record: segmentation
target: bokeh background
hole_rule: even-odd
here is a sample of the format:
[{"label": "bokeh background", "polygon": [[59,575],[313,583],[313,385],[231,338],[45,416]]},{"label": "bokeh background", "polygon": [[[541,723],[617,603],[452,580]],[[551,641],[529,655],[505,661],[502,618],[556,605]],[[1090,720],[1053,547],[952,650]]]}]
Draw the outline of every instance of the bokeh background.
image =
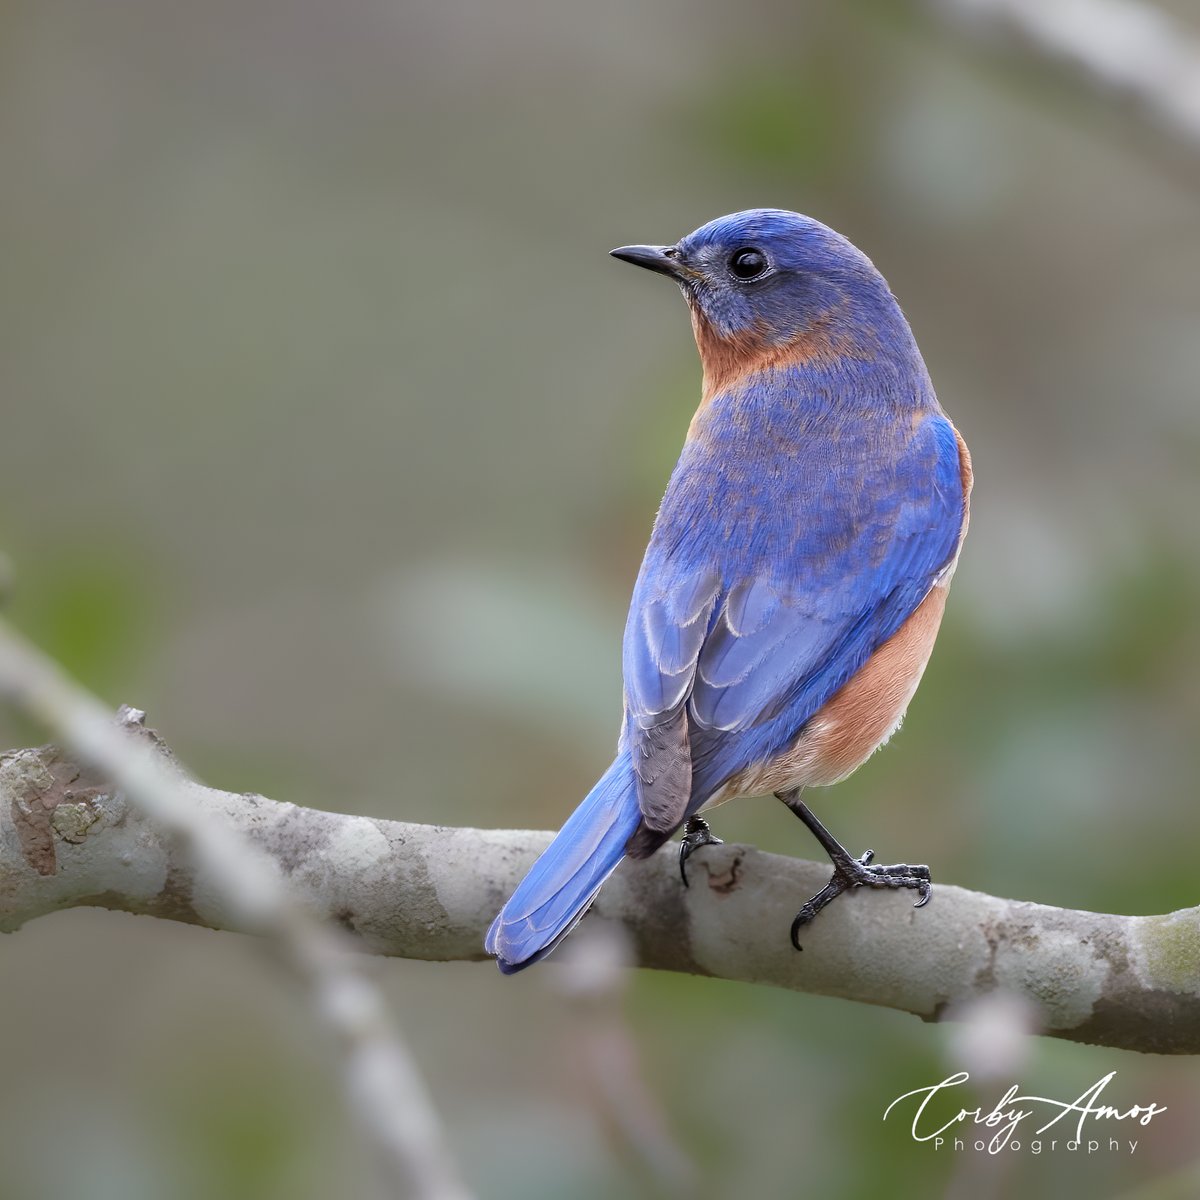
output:
[{"label": "bokeh background", "polygon": [[[685,310],[671,286],[607,259],[613,244],[672,240],[722,212],[763,204],[799,208],[841,229],[874,257],[907,309],[943,400],[975,452],[975,516],[938,649],[901,738],[818,804],[846,844],[932,865],[937,879],[1052,904],[1145,914],[1195,904],[1200,730],[1200,155],[1066,69],[1017,45],[978,43],[922,6],[873,2],[596,4],[427,2],[14,0],[0,8],[0,540],[12,570],[10,616],[109,700],[142,706],[188,764],[210,784],[382,817],[507,827],[556,827],[608,761],[620,709],[619,636],[640,553],[699,388]],[[115,913],[79,911],[47,917],[0,941],[0,1198],[320,1198],[362,1194],[371,1181],[306,1009],[252,941]],[[1042,1040],[1030,1044],[1021,1082],[1069,1099],[1113,1069],[1115,1098],[1169,1105],[1132,1153],[953,1156],[880,1119],[888,1100],[956,1069],[954,1031],[888,1011],[726,982],[637,973],[623,998],[626,1029],[660,1122],[696,1171],[689,1194],[779,1197],[945,1194],[1163,1198],[1199,1195],[1200,1065]],[[375,969],[414,1043],[468,1178],[489,1198],[651,1196],[664,1189],[602,1111],[579,1048],[587,1022],[551,967],[504,981],[490,965],[381,962]],[[720,835],[807,857],[814,847],[781,805],[749,800],[717,815]],[[40,731],[0,714],[0,745],[40,741]],[[1180,3],[1181,28],[1200,39],[1200,21]]]}]

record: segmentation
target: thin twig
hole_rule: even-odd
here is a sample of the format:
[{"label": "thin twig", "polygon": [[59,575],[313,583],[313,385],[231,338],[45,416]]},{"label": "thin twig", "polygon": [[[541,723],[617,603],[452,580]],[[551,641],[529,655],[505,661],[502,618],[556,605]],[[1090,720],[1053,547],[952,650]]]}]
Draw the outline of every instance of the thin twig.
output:
[{"label": "thin twig", "polygon": [[625,993],[630,979],[631,951],[628,935],[617,925],[595,921],[585,924],[559,955],[562,969],[555,974],[562,994],[567,998],[573,1021],[566,1039],[580,1067],[578,1074],[616,1150],[643,1176],[654,1193],[666,1198],[694,1196],[701,1179],[697,1166],[674,1137],[666,1113],[644,1078],[639,1051],[624,1010]]},{"label": "thin twig", "polygon": [[[39,793],[39,780],[52,788],[63,779],[48,761],[32,776],[24,775],[4,807],[17,832],[26,867],[38,879],[57,873],[56,839],[66,846],[72,837],[87,838],[104,802],[123,804],[126,796],[193,873],[204,876],[210,894],[205,903],[239,928],[272,938],[290,967],[307,985],[317,1014],[335,1036],[344,1084],[355,1121],[377,1151],[392,1194],[400,1191],[419,1200],[469,1200],[448,1151],[437,1114],[413,1060],[394,1027],[377,988],[365,978],[344,941],[292,898],[276,861],[249,843],[234,825],[201,800],[205,790],[188,778],[141,727],[142,713],[124,708],[119,719],[71,679],[53,662],[0,621],[0,695],[41,722],[121,795],[106,795],[93,789],[64,787],[55,793],[65,804],[79,806],[79,824],[63,826],[70,809],[57,813],[48,793]],[[0,766],[12,767],[14,759],[6,755]]]}]

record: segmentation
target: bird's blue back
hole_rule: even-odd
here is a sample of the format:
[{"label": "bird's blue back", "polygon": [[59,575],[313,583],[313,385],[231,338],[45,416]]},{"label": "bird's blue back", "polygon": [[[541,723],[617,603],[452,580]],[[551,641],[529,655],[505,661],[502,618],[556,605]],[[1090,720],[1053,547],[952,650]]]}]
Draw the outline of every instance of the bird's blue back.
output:
[{"label": "bird's blue back", "polygon": [[[756,375],[714,398],[700,415],[674,471],[637,581],[625,634],[626,740],[679,705],[687,704],[694,770],[688,812],[694,811],[730,777],[783,751],[801,728],[915,609],[956,549],[962,524],[963,498],[957,437],[935,402],[922,369],[899,377],[888,360],[784,367]],[[864,403],[846,404],[847,395],[867,398]],[[908,403],[890,402],[902,391]]]}]

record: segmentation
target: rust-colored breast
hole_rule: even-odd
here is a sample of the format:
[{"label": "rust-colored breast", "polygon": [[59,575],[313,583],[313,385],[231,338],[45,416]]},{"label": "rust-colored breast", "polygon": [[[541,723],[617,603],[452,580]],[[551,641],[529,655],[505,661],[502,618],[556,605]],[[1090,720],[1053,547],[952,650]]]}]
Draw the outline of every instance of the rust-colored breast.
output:
[{"label": "rust-colored breast", "polygon": [[964,440],[958,430],[954,428],[955,437],[957,442],[960,458],[960,474],[963,498],[963,515],[958,546],[960,551],[968,529],[970,512],[970,499],[973,486],[973,470],[970,452]]}]

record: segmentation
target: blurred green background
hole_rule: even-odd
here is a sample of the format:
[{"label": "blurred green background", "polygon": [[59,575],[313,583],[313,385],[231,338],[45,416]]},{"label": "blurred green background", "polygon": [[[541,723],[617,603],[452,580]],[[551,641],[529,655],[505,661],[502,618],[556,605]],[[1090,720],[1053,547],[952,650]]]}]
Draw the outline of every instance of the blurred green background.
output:
[{"label": "blurred green background", "polygon": [[[1052,65],[963,41],[920,8],[877,3],[385,3],[16,0],[0,8],[0,406],[0,540],[14,571],[11,617],[112,702],[136,703],[206,782],[345,811],[457,825],[557,826],[608,762],[620,708],[619,643],[626,601],[655,508],[699,390],[685,308],[671,287],[608,260],[613,244],[672,240],[720,213],[761,204],[801,209],[838,227],[873,256],[907,309],[943,401],[975,453],[974,517],[941,641],[901,738],[817,805],[846,844],[933,866],[935,879],[1053,904],[1148,914],[1198,902],[1194,850],[1200,838],[1200,404],[1200,162]],[[0,1198],[309,1198],[360,1194],[370,1180],[306,1009],[252,941],[118,914],[79,910],[40,920],[0,943]],[[885,1010],[709,980],[640,973],[629,983],[628,1026],[661,1117],[700,1172],[691,1194],[760,1196],[995,1195],[1161,1198],[1199,1195],[1200,1065],[1038,1040],[1019,1078],[1032,1090],[1069,1099],[1113,1069],[1117,1099],[1169,1105],[1131,1153],[951,1156],[880,1120],[889,1099],[955,1070],[953,1031]],[[410,1034],[468,1176],[487,1198],[657,1195],[612,1136],[575,1055],[581,1021],[549,968],[506,981],[489,965],[382,962],[374,967]],[[755,800],[720,810],[717,833],[811,858],[814,845],[780,805]],[[0,745],[42,737],[0,713]]]}]

